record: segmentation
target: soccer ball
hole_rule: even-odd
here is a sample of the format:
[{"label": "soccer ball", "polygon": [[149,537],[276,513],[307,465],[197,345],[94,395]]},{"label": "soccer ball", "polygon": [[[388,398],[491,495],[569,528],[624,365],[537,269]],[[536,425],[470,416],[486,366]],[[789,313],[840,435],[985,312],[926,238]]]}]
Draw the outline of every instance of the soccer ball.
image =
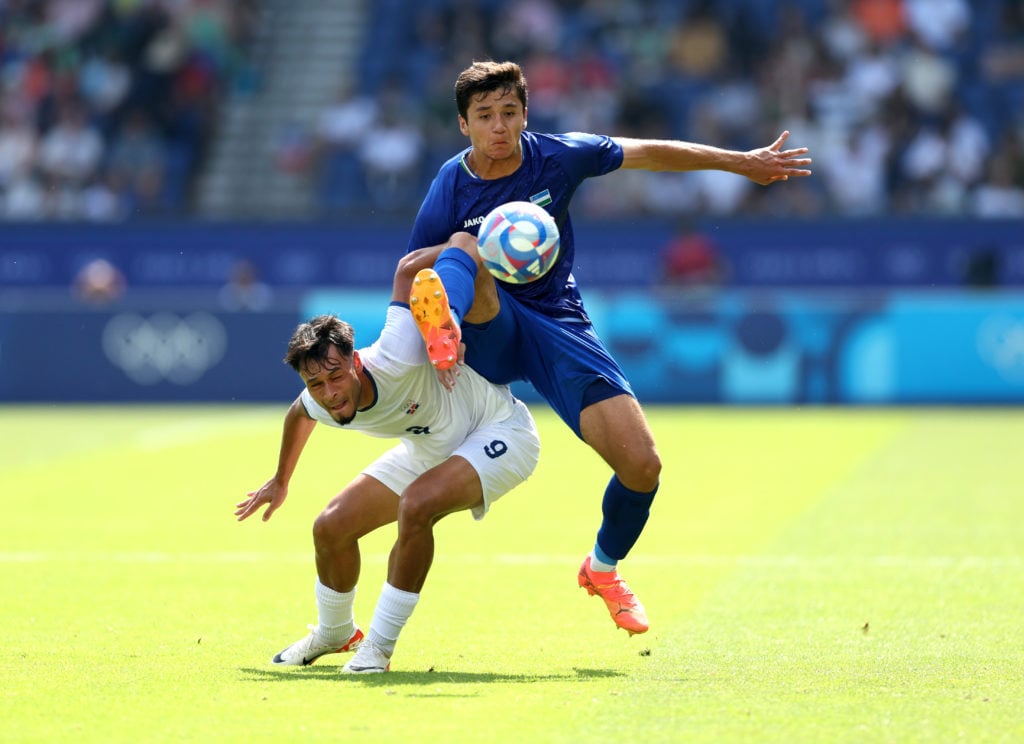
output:
[{"label": "soccer ball", "polygon": [[545,275],[555,262],[559,254],[560,242],[559,232],[553,217],[543,208],[530,202],[517,201],[504,204],[491,211],[482,221],[478,234],[478,249],[484,265],[493,276],[502,281],[515,284],[522,284],[534,281]]}]

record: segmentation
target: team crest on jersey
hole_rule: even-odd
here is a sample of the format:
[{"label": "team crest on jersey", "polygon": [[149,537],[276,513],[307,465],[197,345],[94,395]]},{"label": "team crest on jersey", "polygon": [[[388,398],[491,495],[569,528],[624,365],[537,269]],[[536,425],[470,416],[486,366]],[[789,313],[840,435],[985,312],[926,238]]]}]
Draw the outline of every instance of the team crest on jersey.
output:
[{"label": "team crest on jersey", "polygon": [[420,405],[418,402],[412,399],[407,399],[405,402],[405,414],[410,415],[415,414],[418,409]]}]

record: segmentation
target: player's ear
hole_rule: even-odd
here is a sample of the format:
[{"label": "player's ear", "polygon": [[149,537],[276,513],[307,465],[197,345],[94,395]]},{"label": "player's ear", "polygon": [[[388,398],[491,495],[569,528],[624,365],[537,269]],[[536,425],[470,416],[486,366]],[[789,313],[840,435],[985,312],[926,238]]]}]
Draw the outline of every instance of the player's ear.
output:
[{"label": "player's ear", "polygon": [[526,129],[528,126],[528,109],[524,107],[523,114],[523,129]]},{"label": "player's ear", "polygon": [[458,118],[459,123],[459,127],[462,134],[469,137],[469,133],[468,122],[460,114]]},{"label": "player's ear", "polygon": [[361,372],[363,367],[361,359],[358,351],[353,351],[353,368],[357,373]]}]

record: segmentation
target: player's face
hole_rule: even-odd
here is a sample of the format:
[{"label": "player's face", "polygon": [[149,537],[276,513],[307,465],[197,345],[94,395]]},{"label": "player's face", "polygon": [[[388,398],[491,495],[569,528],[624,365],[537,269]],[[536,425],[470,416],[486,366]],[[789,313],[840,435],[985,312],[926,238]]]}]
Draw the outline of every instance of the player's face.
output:
[{"label": "player's face", "polygon": [[461,132],[470,138],[474,156],[500,162],[512,158],[518,159],[520,155],[520,135],[526,126],[526,110],[514,92],[498,90],[472,100],[467,110],[467,119],[459,118]]},{"label": "player's face", "polygon": [[314,400],[329,412],[333,419],[342,426],[352,421],[361,405],[362,386],[359,374],[361,363],[356,352],[352,358],[344,358],[336,348],[332,348],[322,365],[312,362],[307,363],[300,374]]}]

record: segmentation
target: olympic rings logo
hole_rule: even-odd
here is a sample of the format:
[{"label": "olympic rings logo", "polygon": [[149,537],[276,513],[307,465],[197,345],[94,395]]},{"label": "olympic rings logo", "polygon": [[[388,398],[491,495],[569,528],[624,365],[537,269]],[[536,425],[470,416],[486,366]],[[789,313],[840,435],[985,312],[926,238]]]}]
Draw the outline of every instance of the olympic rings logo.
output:
[{"label": "olympic rings logo", "polygon": [[147,318],[135,313],[124,313],[116,315],[107,322],[102,335],[102,347],[107,358],[133,381],[141,385],[155,385],[165,380],[177,385],[188,385],[194,382],[223,358],[227,344],[227,333],[222,323],[210,313],[197,312],[184,317],[162,311]]}]

